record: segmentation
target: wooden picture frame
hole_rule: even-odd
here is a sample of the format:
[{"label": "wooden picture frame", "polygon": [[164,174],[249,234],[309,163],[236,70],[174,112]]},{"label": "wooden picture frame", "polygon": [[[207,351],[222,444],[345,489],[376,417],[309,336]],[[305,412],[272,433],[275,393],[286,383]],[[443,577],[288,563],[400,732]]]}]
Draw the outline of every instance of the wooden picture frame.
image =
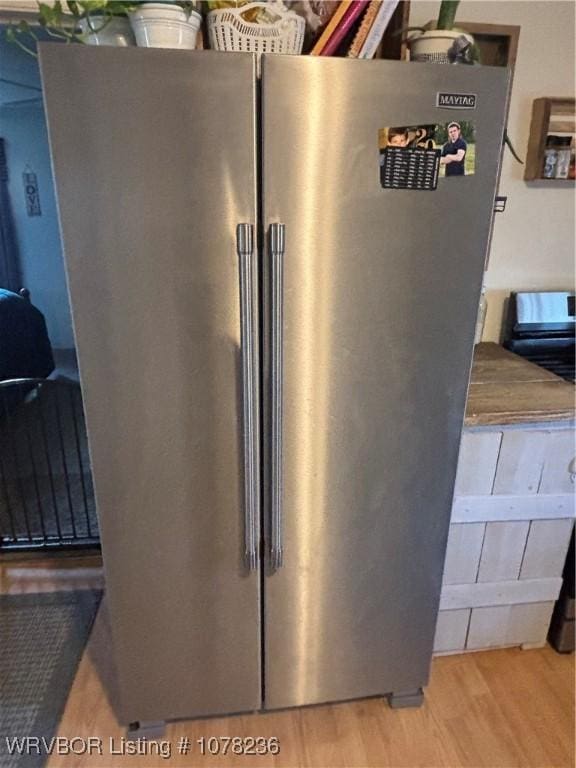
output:
[{"label": "wooden picture frame", "polygon": [[456,27],[473,35],[476,44],[480,52],[480,61],[482,65],[491,66],[508,66],[511,70],[511,86],[513,78],[518,49],[521,26],[513,25],[490,24],[461,21],[457,21]]},{"label": "wooden picture frame", "polygon": [[505,119],[507,125],[510,105],[517,54],[521,27],[517,25],[510,25],[490,24],[471,22],[462,22],[458,21],[457,26],[474,36],[475,43],[480,52],[480,64],[487,66],[504,66],[510,69],[509,99]]},{"label": "wooden picture frame", "polygon": [[524,177],[524,181],[542,181],[546,183],[554,182],[556,186],[575,185],[574,179],[566,178],[544,178],[543,171],[547,135],[557,133],[575,135],[576,123],[575,115],[576,111],[576,100],[572,97],[543,97],[534,100],[533,105]]}]

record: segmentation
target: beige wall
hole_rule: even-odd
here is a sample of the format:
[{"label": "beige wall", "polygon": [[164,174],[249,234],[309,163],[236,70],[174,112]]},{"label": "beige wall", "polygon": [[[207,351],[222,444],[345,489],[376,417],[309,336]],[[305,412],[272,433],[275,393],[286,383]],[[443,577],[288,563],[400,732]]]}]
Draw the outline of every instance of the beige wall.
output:
[{"label": "beige wall", "polygon": [[[496,216],[489,266],[486,277],[488,304],[488,314],[483,340],[499,340],[503,303],[510,290],[533,289],[570,289],[574,284],[575,220],[574,207],[575,203],[574,190],[567,185],[523,181],[523,169],[506,149],[504,157],[499,194],[508,196],[507,211]],[[538,0],[502,1],[462,0],[456,17],[464,21],[517,25],[521,28],[507,132],[521,157],[526,153],[533,99],[544,96],[574,96],[574,65],[575,5],[572,1]],[[437,17],[439,3],[416,0],[411,3],[410,24],[417,25]]]}]

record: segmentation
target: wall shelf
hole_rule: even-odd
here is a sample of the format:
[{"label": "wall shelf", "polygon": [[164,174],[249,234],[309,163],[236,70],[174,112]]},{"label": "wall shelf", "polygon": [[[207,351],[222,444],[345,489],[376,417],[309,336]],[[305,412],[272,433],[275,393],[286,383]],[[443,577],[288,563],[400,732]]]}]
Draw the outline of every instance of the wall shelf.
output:
[{"label": "wall shelf", "polygon": [[554,182],[556,186],[561,185],[569,185],[574,186],[574,179],[544,178],[544,169],[545,153],[547,136],[560,134],[564,136],[572,135],[574,141],[575,127],[575,99],[567,97],[542,97],[534,100],[533,106],[524,177],[525,181],[535,181]]}]

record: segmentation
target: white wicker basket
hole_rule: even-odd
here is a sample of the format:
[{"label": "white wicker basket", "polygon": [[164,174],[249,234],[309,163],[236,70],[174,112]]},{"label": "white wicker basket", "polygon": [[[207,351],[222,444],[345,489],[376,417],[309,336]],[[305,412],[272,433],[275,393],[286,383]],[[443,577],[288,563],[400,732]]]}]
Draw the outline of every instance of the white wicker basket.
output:
[{"label": "white wicker basket", "polygon": [[[207,16],[207,20],[210,44],[213,49],[224,51],[237,51],[263,53],[300,54],[304,44],[305,20],[296,13],[286,10],[282,3],[253,2],[237,8],[226,8],[210,11]],[[271,24],[260,24],[246,21],[241,14],[254,8],[264,8],[271,9],[281,18]]]}]

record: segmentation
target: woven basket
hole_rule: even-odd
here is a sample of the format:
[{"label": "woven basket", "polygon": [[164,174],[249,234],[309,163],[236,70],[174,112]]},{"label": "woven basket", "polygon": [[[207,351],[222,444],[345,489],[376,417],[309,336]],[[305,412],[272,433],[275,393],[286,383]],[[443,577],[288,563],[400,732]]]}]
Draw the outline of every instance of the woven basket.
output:
[{"label": "woven basket", "polygon": [[[304,44],[305,20],[294,12],[286,11],[282,3],[253,2],[237,8],[226,8],[210,11],[207,16],[207,21],[210,45],[214,50],[265,53],[300,54]],[[246,21],[243,17],[243,13],[256,8],[272,9],[281,18],[270,24],[260,24]]]}]

